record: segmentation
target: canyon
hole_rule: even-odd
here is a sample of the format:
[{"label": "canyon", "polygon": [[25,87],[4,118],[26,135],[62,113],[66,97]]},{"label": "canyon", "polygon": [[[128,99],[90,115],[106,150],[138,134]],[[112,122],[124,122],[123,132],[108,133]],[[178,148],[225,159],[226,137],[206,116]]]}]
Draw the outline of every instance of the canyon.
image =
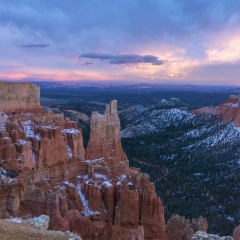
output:
[{"label": "canyon", "polygon": [[1,182],[0,197],[0,218],[16,217],[27,218],[44,214],[50,216],[49,230],[71,231],[86,239],[166,239],[166,234],[164,218],[164,211],[161,200],[156,194],[154,185],[149,181],[149,175],[141,173],[140,169],[130,168],[127,157],[122,148],[120,136],[120,123],[117,112],[117,101],[113,100],[107,107],[104,115],[93,111],[90,124],[91,133],[86,152],[83,146],[82,133],[75,121],[71,121],[62,114],[45,113],[39,103],[40,90],[37,86],[30,84],[1,83],[1,95],[0,108],[2,115],[0,136]]},{"label": "canyon", "polygon": [[[201,232],[208,232],[208,221],[202,217],[191,221],[174,214],[165,224],[164,209],[161,199],[156,193],[155,185],[151,182],[148,174],[141,172],[140,168],[130,167],[128,158],[123,149],[120,135],[121,129],[116,100],[111,101],[103,114],[93,111],[90,120],[86,116],[70,110],[65,116],[62,112],[56,113],[40,106],[40,88],[34,84],[24,83],[10,83],[0,82],[0,197],[0,218],[4,219],[15,218],[27,219],[37,216],[46,215],[50,216],[49,230],[66,232],[70,231],[78,235],[85,240],[108,240],[112,239],[135,240],[168,240],[213,239]],[[72,120],[67,115],[77,119],[79,118],[90,123],[90,135],[86,150],[83,146],[82,130],[78,126],[77,122]],[[172,98],[170,103],[174,106],[179,105],[184,113],[184,118],[177,118],[178,121],[191,115],[187,111],[188,105],[181,103],[176,99]],[[239,239],[239,227],[235,228],[233,235],[235,240]],[[128,120],[130,116],[137,118],[141,115],[126,115]],[[170,104],[161,100],[158,104]],[[176,111],[170,110],[170,114],[176,114]],[[233,113],[232,122],[237,114]],[[136,110],[142,111],[142,107]],[[156,109],[155,105],[151,108]]]}]

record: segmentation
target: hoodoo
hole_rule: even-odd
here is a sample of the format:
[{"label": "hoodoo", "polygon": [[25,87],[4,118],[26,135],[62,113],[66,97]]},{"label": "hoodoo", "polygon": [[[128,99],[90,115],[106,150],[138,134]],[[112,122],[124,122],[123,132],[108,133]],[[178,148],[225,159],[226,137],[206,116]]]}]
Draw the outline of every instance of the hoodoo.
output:
[{"label": "hoodoo", "polygon": [[91,130],[90,139],[85,153],[83,146],[82,133],[76,122],[71,121],[62,114],[44,113],[39,100],[39,88],[35,85],[23,83],[8,83],[0,82],[0,109],[2,113],[0,117],[0,160],[1,164],[0,213],[0,218],[39,216],[43,214],[50,216],[49,230],[71,231],[88,240],[133,239],[166,240],[166,235],[163,208],[161,200],[156,194],[154,184],[150,182],[149,175],[141,173],[139,169],[129,168],[128,159],[121,146],[120,131],[120,123],[117,112],[117,100],[112,101],[107,107],[104,115],[94,112],[91,118]]},{"label": "hoodoo", "polygon": [[121,144],[120,131],[120,122],[117,111],[117,101],[113,100],[110,104],[107,104],[104,116],[97,112],[93,112],[91,117],[90,126],[91,131],[90,136],[89,142],[87,147],[85,155],[85,159],[93,160],[98,159],[103,157],[112,176],[116,176],[128,171],[129,165],[128,160],[125,153],[122,148]]}]

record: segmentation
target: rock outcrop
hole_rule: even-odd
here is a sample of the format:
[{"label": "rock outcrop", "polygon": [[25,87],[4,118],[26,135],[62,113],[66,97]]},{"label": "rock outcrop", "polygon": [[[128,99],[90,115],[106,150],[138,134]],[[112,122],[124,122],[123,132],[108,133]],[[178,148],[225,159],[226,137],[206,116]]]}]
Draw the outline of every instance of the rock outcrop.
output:
[{"label": "rock outcrop", "polygon": [[75,121],[79,121],[78,120],[88,123],[89,123],[90,119],[85,113],[80,112],[72,110],[65,110],[64,113],[64,115]]},{"label": "rock outcrop", "polygon": [[[0,178],[1,182],[0,195],[0,218],[6,218],[10,216],[27,218],[35,216],[46,215],[50,216],[49,229],[74,232],[83,238],[88,240],[133,239],[166,240],[166,235],[164,217],[164,211],[161,200],[156,194],[154,184],[150,182],[149,175],[141,173],[139,169],[129,168],[128,160],[121,146],[120,131],[120,123],[117,113],[117,101],[112,101],[107,107],[104,115],[94,112],[91,119],[91,131],[89,143],[85,152],[83,147],[82,132],[77,127],[77,123],[68,119],[61,114],[45,113],[41,110],[37,111],[38,101],[32,101],[37,107],[32,109],[30,105],[23,106],[27,96],[18,96],[20,101],[17,106],[13,104],[14,114],[9,108],[7,119],[3,121],[0,136]],[[19,112],[22,108],[28,111]],[[29,89],[36,89],[31,85]],[[20,84],[18,89],[22,89]]]},{"label": "rock outcrop", "polygon": [[0,82],[0,110],[1,110],[7,114],[14,112],[20,113],[28,111],[37,112],[42,112],[42,108],[40,106],[40,88],[36,85],[28,83],[20,83],[13,82],[9,83],[1,81]]},{"label": "rock outcrop", "polygon": [[196,220],[197,219],[193,219],[192,222],[191,222],[183,217],[178,216],[180,215],[174,215],[168,220],[166,228],[167,232],[167,239],[170,240],[188,240],[192,239],[192,238],[196,232],[201,231],[206,233],[208,229],[208,224],[206,218],[200,217]]},{"label": "rock outcrop", "polygon": [[206,107],[194,110],[192,113],[195,114],[199,114],[203,113],[207,114],[218,115],[222,116],[223,123],[224,122],[233,121],[235,125],[235,126],[239,127],[240,125],[240,96],[232,95],[226,100],[226,101],[217,107]]},{"label": "rock outcrop", "polygon": [[236,227],[233,232],[233,239],[236,240],[240,240],[240,225]]},{"label": "rock outcrop", "polygon": [[205,234],[208,230],[208,224],[207,219],[201,216],[197,219],[198,220],[194,219],[192,221],[191,226],[194,232],[194,233],[200,231],[205,232]]},{"label": "rock outcrop", "polygon": [[174,215],[168,220],[166,228],[167,230],[167,240],[189,240],[194,236],[194,232],[191,226],[191,225],[190,221],[184,218],[177,215]]},{"label": "rock outcrop", "polygon": [[117,111],[117,101],[113,100],[111,103],[106,106],[105,114],[103,115],[97,112],[93,112],[91,117],[90,124],[90,129],[91,129],[89,142],[86,151],[85,155],[85,159],[93,160],[103,157],[112,176],[120,175],[126,171],[129,167],[128,160],[125,153],[122,148],[121,144],[120,131],[120,122]]}]

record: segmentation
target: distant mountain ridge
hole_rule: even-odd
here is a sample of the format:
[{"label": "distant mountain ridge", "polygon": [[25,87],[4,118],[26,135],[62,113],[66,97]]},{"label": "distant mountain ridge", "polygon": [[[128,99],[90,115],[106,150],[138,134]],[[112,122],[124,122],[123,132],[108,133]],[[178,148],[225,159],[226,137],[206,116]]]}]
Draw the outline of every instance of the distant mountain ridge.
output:
[{"label": "distant mountain ridge", "polygon": [[121,111],[119,113],[119,118],[120,116],[122,126],[121,137],[125,138],[126,137],[132,137],[141,135],[150,134],[157,131],[160,131],[171,124],[178,125],[191,115],[191,111],[192,107],[188,104],[183,102],[176,98],[172,98],[168,99],[162,99],[155,103],[146,105],[137,105]]}]

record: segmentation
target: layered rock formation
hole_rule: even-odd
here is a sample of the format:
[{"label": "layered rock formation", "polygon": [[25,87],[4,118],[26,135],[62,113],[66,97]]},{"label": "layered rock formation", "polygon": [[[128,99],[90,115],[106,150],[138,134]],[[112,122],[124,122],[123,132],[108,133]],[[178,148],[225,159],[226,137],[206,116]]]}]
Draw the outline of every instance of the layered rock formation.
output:
[{"label": "layered rock formation", "polygon": [[28,83],[19,83],[13,82],[9,83],[0,81],[0,110],[4,111],[7,114],[14,112],[20,113],[28,111],[37,112],[42,112],[42,108],[40,106],[40,88],[36,85]]},{"label": "layered rock formation", "polygon": [[[127,158],[121,146],[120,135],[120,123],[117,113],[117,101],[112,101],[107,107],[104,115],[93,112],[91,120],[91,133],[89,143],[85,153],[83,146],[81,129],[77,129],[77,123],[68,119],[61,114],[44,113],[38,104],[38,100],[32,100],[32,93],[36,86],[31,86],[24,93],[22,97],[19,91],[14,99],[15,85],[7,84],[3,87],[9,89],[12,95],[10,99],[11,107],[15,112],[7,108],[5,103],[1,103],[2,109],[8,113],[7,119],[3,121],[0,133],[0,161],[1,165],[0,212],[0,218],[15,217],[24,217],[39,216],[43,214],[50,216],[49,229],[54,230],[71,231],[88,240],[133,239],[139,239],[166,240],[166,235],[162,202],[155,192],[155,188],[149,179],[149,175],[140,173],[139,169],[129,168]],[[25,90],[26,85],[17,84],[21,90]],[[25,107],[26,99],[31,99]],[[30,96],[24,96],[27,91]],[[16,99],[20,101],[14,104]]]},{"label": "layered rock formation", "polygon": [[240,125],[240,96],[232,95],[226,100],[226,101],[217,107],[206,107],[194,110],[193,113],[194,114],[200,114],[202,113],[216,115],[221,115],[222,117],[223,122],[232,121],[234,122],[235,126],[239,127]]},{"label": "layered rock formation", "polygon": [[98,159],[103,157],[112,176],[120,175],[128,170],[129,167],[128,160],[125,153],[122,148],[121,144],[120,131],[120,122],[117,111],[117,101],[113,100],[111,103],[106,106],[105,114],[103,116],[97,112],[93,112],[91,117],[90,124],[90,129],[91,129],[89,142],[86,151],[85,158],[91,160]]}]

